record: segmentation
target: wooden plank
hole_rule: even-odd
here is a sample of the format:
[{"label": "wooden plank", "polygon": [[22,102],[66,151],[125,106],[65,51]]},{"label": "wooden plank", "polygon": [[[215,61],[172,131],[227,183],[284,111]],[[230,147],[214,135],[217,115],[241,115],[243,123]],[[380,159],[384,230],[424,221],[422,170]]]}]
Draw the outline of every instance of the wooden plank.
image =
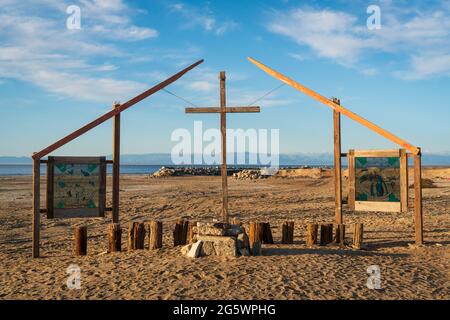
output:
[{"label": "wooden plank", "polygon": [[112,110],[108,112],[96,119],[47,147],[33,155],[33,159],[39,159],[45,156],[64,145],[111,118],[127,109],[142,100],[164,88],[170,84],[177,80],[190,70],[201,64],[204,60],[202,59],[184,69],[172,76],[163,81],[126,102],[119,107]]},{"label": "wooden plank", "polygon": [[96,218],[103,217],[99,215],[99,208],[54,208],[53,211],[53,218]]},{"label": "wooden plank", "polygon": [[54,206],[54,200],[53,202],[54,196],[54,161],[53,157],[49,157],[48,159],[47,166],[47,177],[46,190],[47,188],[46,195],[46,204],[47,212],[46,210],[47,218],[50,219],[54,218],[53,208]]},{"label": "wooden plank", "polygon": [[354,150],[354,156],[357,157],[400,157],[400,150],[402,149],[384,149],[382,150]]},{"label": "wooden plank", "polygon": [[400,149],[400,185],[401,207],[401,212],[405,213],[408,212],[408,197],[409,199],[408,192],[408,160],[407,156],[406,149]]},{"label": "wooden plank", "polygon": [[[341,125],[340,112],[333,110],[334,146],[334,175],[335,197],[335,219],[337,224],[343,224],[342,207],[342,183],[341,160]],[[333,99],[336,104],[340,104],[339,99]]]},{"label": "wooden plank", "polygon": [[394,202],[362,201],[355,201],[355,211],[369,211],[390,212],[400,212],[401,210],[401,206],[400,202]]},{"label": "wooden plank", "polygon": [[53,163],[57,163],[76,164],[97,164],[101,161],[100,160],[101,157],[97,156],[92,157],[78,156],[52,156],[48,157],[48,162],[53,161]]},{"label": "wooden plank", "polygon": [[106,178],[107,180],[106,173],[107,175],[106,168],[106,158],[104,157],[100,157],[99,180],[99,200],[98,212],[97,216],[100,217],[105,217],[106,197]]},{"label": "wooden plank", "polygon": [[418,246],[423,244],[423,237],[422,202],[422,196],[421,161],[421,153],[418,154],[414,156],[414,190],[415,194],[414,203],[415,237],[415,242]]},{"label": "wooden plank", "polygon": [[316,100],[341,113],[371,130],[375,132],[397,144],[407,149],[414,154],[418,154],[420,149],[393,134],[358,115],[347,109],[337,104],[323,96],[306,87],[259,62],[254,59],[249,57],[248,59],[257,66],[270,75],[276,78],[290,86],[300,91]]},{"label": "wooden plank", "polygon": [[32,178],[33,182],[32,197],[33,200],[32,205],[33,214],[32,227],[33,232],[32,235],[32,257],[36,258],[40,256],[40,159],[38,158],[33,160],[32,169]]},{"label": "wooden plank", "polygon": [[[260,107],[258,106],[242,106],[240,107],[225,107],[226,113],[259,113],[260,111]],[[185,108],[185,113],[221,113],[222,108],[214,107],[207,107],[203,108]]]},{"label": "wooden plank", "polygon": [[222,181],[222,221],[228,224],[228,198],[227,175],[227,159],[226,136],[226,87],[225,83],[226,79],[225,72],[221,71],[219,76],[220,82],[220,123],[221,133],[222,155],[221,173]]},{"label": "wooden plank", "polygon": [[[115,115],[113,119],[113,153],[112,157],[113,161],[112,176],[112,217],[113,223],[119,223],[119,209],[120,201],[119,203],[120,195],[120,113]],[[120,107],[120,103],[113,103],[113,110]]]},{"label": "wooden plank", "polygon": [[355,165],[354,150],[349,150],[348,153],[348,204],[349,210],[354,211],[355,211]]}]

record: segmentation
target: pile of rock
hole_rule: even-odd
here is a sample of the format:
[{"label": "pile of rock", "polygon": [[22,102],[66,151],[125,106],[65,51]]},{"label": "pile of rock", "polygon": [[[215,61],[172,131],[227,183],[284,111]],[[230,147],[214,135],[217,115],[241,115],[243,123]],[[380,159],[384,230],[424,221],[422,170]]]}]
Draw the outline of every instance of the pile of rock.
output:
[{"label": "pile of rock", "polygon": [[239,225],[213,222],[197,222],[197,225],[193,227],[193,243],[184,246],[181,250],[182,254],[192,258],[196,258],[204,256],[222,256],[229,257],[246,256],[250,255],[250,248],[249,239],[243,227]]},{"label": "pile of rock", "polygon": [[166,177],[173,176],[175,172],[175,169],[168,167],[164,167],[163,165],[157,172],[153,173],[152,177],[158,177],[156,178],[162,177]]},{"label": "pile of rock", "polygon": [[269,175],[266,175],[261,172],[261,170],[248,170],[246,169],[233,174],[232,176],[234,179],[243,180],[250,180],[261,179],[269,177]]}]

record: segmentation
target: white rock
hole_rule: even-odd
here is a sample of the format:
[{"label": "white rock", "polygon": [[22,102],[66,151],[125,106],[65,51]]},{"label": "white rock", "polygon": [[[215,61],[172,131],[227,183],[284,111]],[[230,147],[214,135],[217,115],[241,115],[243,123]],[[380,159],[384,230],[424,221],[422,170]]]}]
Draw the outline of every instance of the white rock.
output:
[{"label": "white rock", "polygon": [[199,257],[202,245],[202,241],[200,240],[192,244],[192,246],[187,255],[187,257],[194,258],[195,258]]}]

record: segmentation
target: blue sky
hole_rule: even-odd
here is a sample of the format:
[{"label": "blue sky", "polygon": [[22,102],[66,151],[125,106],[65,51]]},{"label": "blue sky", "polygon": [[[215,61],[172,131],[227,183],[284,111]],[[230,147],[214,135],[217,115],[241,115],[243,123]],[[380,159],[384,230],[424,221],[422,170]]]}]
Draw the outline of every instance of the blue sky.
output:
[{"label": "blue sky", "polygon": [[[250,55],[327,97],[338,96],[344,106],[428,152],[445,153],[450,151],[450,1],[255,1],[132,1],[118,0],[22,1],[0,0],[0,155],[24,156],[39,150],[109,110],[113,101],[123,102],[197,60],[204,58],[203,64],[172,85],[168,89],[202,107],[218,105],[218,71],[227,71],[227,95],[229,105],[246,105],[280,84],[246,60]],[[258,103],[263,108],[260,114],[229,115],[229,128],[253,128],[280,129],[280,153],[332,152],[332,111],[290,87],[284,86]],[[193,120],[204,120],[204,127],[218,127],[218,115],[185,115],[184,108],[187,104],[161,91],[122,114],[122,153],[169,152],[175,143],[170,141],[172,130],[179,128],[193,129]],[[111,123],[107,122],[57,151],[54,155],[105,155],[111,153]],[[394,145],[350,120],[343,119],[343,148],[390,148]],[[66,29],[67,8],[71,4],[81,8],[81,30]],[[381,12],[381,29],[369,30],[366,25],[368,5],[379,5]]]}]

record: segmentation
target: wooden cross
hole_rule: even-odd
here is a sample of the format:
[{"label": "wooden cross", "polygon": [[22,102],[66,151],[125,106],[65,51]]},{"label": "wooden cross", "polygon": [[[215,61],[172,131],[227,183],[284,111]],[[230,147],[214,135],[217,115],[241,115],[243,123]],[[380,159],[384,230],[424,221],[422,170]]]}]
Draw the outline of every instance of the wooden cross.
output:
[{"label": "wooden cross", "polygon": [[185,113],[220,113],[221,142],[222,162],[221,167],[222,189],[222,221],[228,224],[228,198],[227,175],[226,146],[226,113],[256,113],[260,112],[260,106],[254,106],[232,107],[226,107],[225,71],[219,73],[220,87],[220,107],[196,108],[186,108]]}]

